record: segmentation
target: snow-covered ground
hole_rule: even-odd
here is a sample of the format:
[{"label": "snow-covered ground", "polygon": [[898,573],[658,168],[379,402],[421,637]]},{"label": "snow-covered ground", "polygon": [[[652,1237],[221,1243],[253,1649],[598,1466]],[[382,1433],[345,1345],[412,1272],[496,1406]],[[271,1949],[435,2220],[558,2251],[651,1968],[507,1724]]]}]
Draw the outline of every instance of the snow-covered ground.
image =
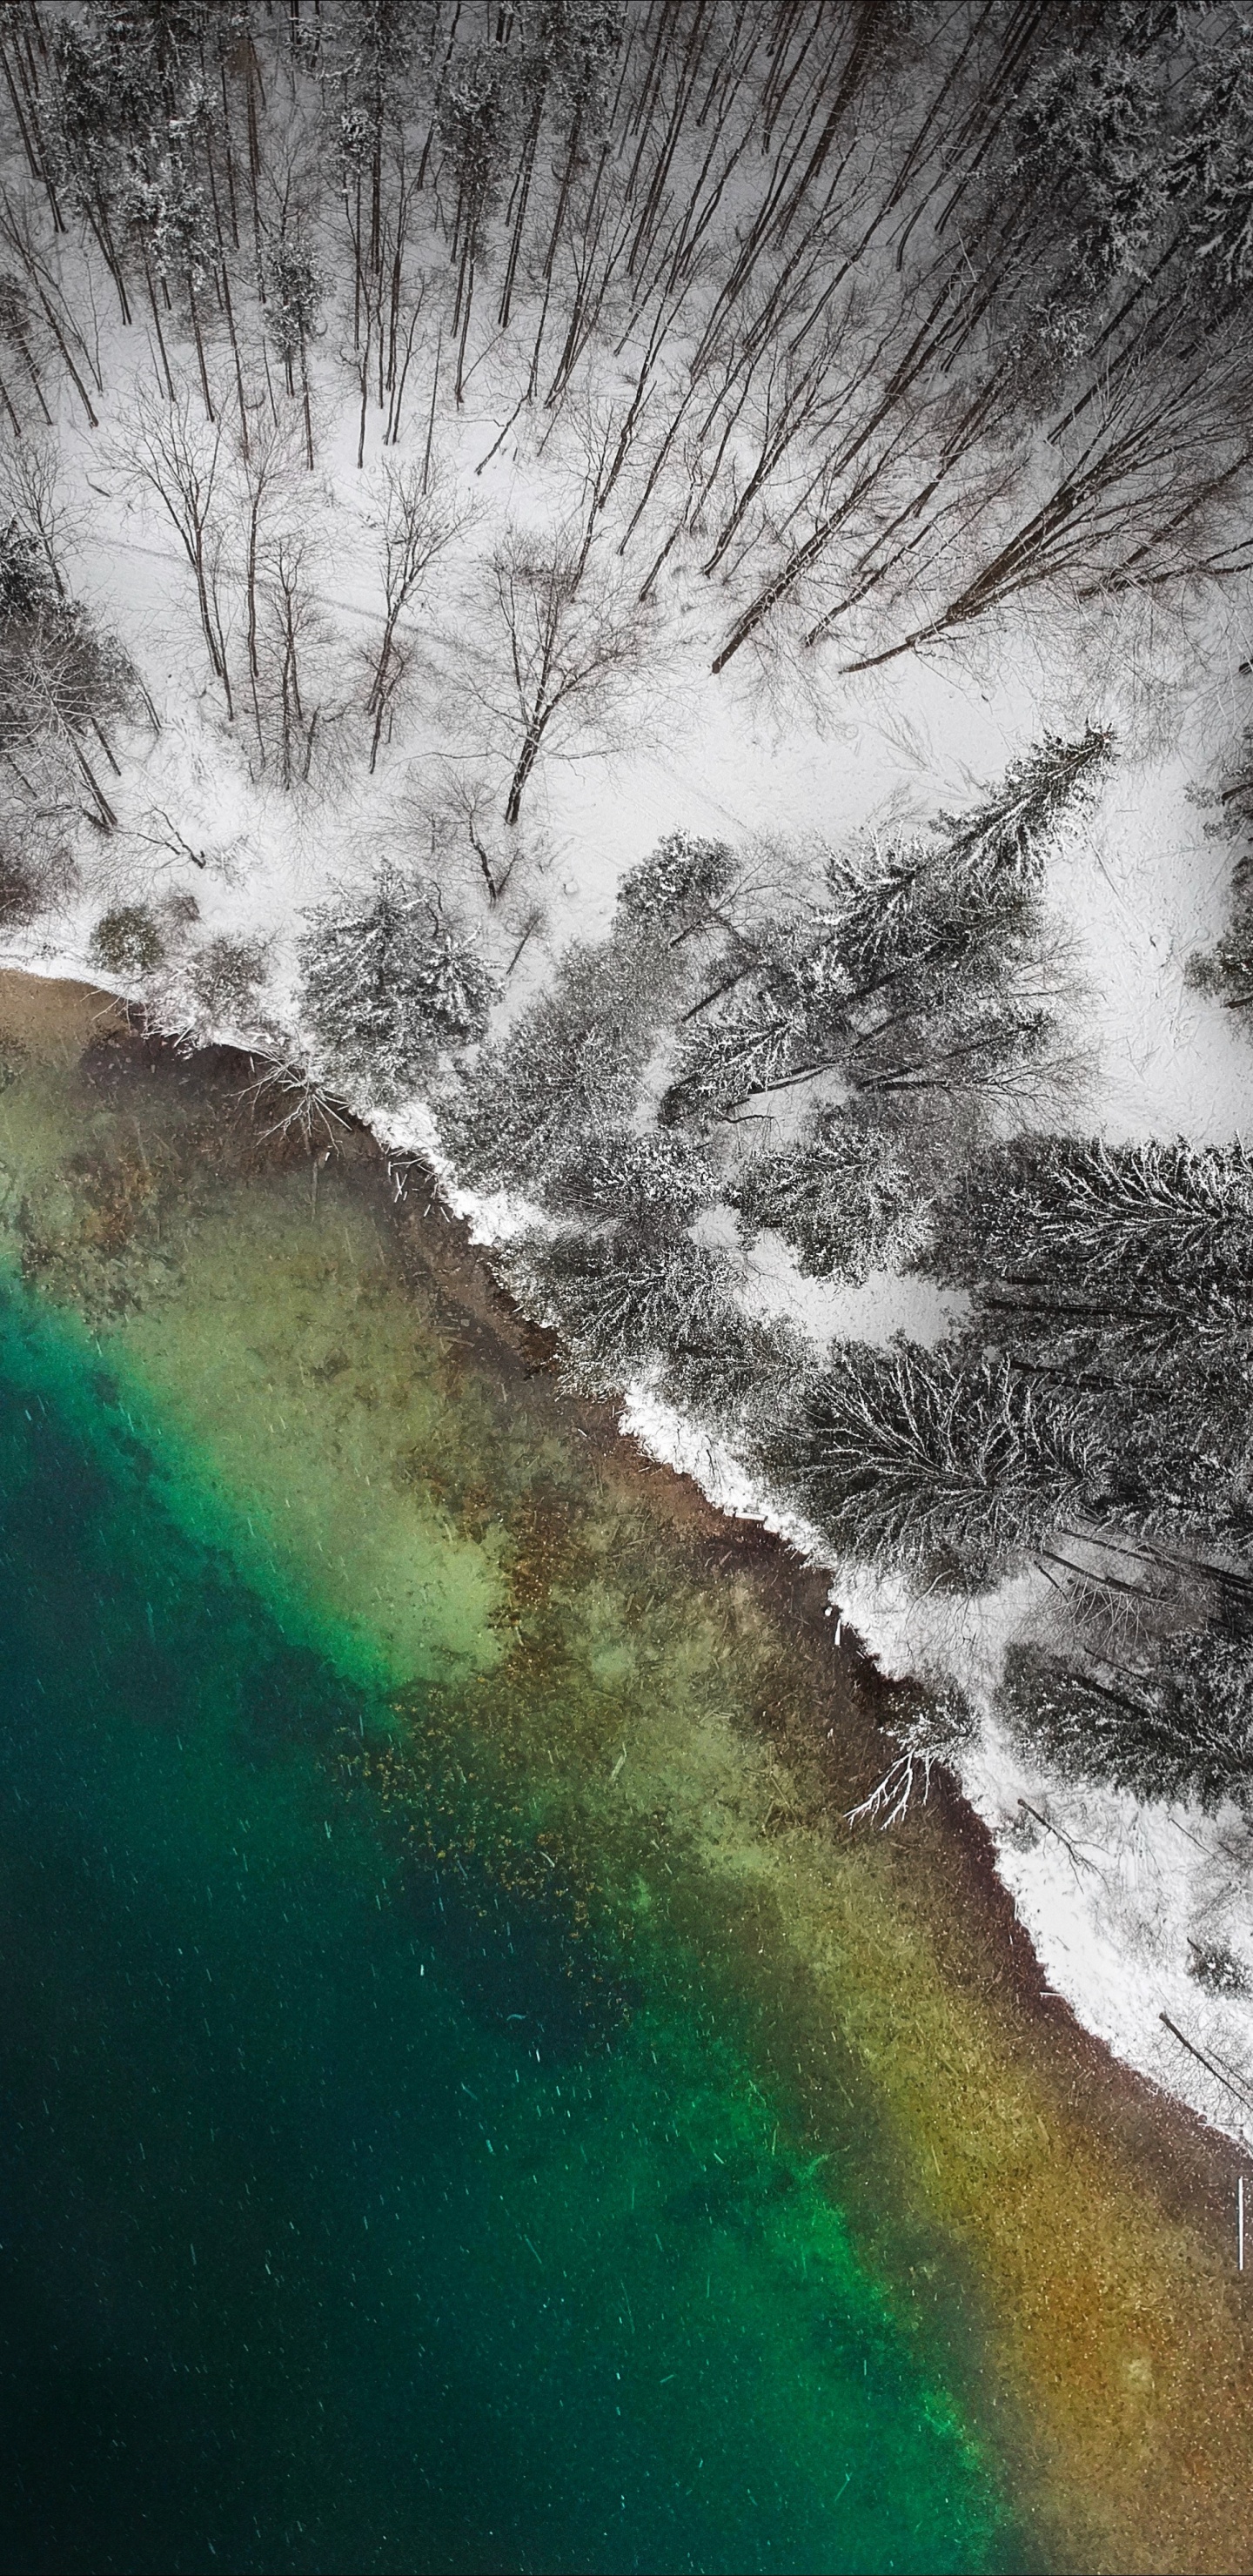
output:
[{"label": "snow-covered ground", "polygon": [[[656,681],[613,746],[542,767],[527,816],[533,883],[547,915],[511,985],[516,1003],[572,937],[604,930],[618,877],[667,831],[836,840],[869,820],[958,806],[1042,733],[1115,726],[1122,752],[1100,804],[1057,855],[1051,894],[1077,940],[1091,995],[1092,1078],[1078,1120],[1113,1137],[1178,1133],[1209,1140],[1244,1130],[1253,1054],[1229,1013],[1185,986],[1186,958],[1221,931],[1231,856],[1188,791],[1213,780],[1246,719],[1253,607],[1228,595],[1195,631],[1160,607],[1024,619],[943,656],[905,658],[852,682],[826,671],[816,701],[765,694],[752,676],[709,677],[709,641],[725,611],[678,576],[664,596]],[[92,925],[111,904],[195,895],[195,940],[221,933],[265,941],[269,956],[266,1009],[291,1026],[299,916],[334,884],[370,874],[382,854],[425,860],[424,817],[455,775],[500,774],[490,730],[451,680],[470,566],[495,526],[549,512],[553,492],[511,437],[479,477],[474,474],[505,419],[470,401],[442,466],[481,512],[412,635],[434,657],[427,714],[420,685],[372,781],[359,756],[314,800],[251,778],[242,727],[229,727],[206,666],[187,569],[167,524],[125,484],[118,421],[143,345],[135,332],[97,435],[63,422],[69,561],[77,587],[132,653],[163,720],[159,736],[135,735],[112,788],[121,829],[79,850],[80,887],[58,916],[10,942],[5,962],[103,980],[88,955]],[[1253,1971],[1252,1834],[1234,1810],[1214,1817],[1051,1781],[1008,1746],[989,1708],[1000,1655],[1036,1599],[1030,1578],[972,1604],[919,1598],[863,1569],[832,1566],[832,1602],[889,1671],[958,1676],[986,1712],[980,1734],[955,1756],[964,1790],[993,1833],[1000,1870],[1054,1987],[1118,2054],[1235,2137],[1253,2142],[1253,2002],[1209,1994],[1189,1971],[1197,1949],[1226,1948]],[[318,468],[299,500],[320,555],[318,591],[350,697],[360,648],[378,634],[380,601],[372,532],[382,460],[355,469],[355,427],[323,353]],[[764,1237],[745,1262],[744,1295],[759,1311],[788,1312],[819,1346],[835,1332],[939,1338],[957,1303],[922,1284],[882,1278],[853,1293],[802,1280],[784,1246]],[[773,1513],[732,1460],[639,1386],[625,1393],[623,1426],[730,1510],[759,1515],[812,1556],[816,1534]],[[456,1192],[449,1194],[486,1244],[516,1225],[518,1210]],[[378,1128],[398,1151],[430,1147],[430,1123],[418,1103]],[[176,973],[165,994],[171,1020],[180,1012]],[[460,894],[479,897],[472,866]]]}]

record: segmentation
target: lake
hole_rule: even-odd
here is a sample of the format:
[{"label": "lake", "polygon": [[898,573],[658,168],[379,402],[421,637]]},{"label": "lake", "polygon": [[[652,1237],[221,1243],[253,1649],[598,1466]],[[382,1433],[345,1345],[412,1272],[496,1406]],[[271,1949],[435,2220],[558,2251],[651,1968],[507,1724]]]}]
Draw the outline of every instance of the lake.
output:
[{"label": "lake", "polygon": [[1247,2566],[1253,2421],[1248,2294],[1235,2272],[1230,2151],[1112,2064],[1044,1993],[973,1821],[942,1786],[891,1835],[847,1829],[844,1814],[886,1766],[891,1690],[835,1638],[819,1581],[617,1439],[608,1413],[560,1394],[544,1343],[512,1316],[419,1171],[394,1174],[355,1130],[322,1165],[245,1059],[145,1044],[84,988],[0,978],[0,1489],[6,1610],[0,1734],[3,2128],[0,2138],[0,2566],[23,2569],[956,2570]]}]

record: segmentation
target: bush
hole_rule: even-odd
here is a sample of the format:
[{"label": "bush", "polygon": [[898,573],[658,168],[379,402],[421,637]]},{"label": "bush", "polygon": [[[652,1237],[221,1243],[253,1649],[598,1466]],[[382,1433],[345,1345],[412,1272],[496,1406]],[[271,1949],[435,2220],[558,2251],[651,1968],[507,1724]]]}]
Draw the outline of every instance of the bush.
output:
[{"label": "bush", "polygon": [[32,862],[14,849],[5,839],[0,844],[0,929],[18,929],[32,921],[44,907],[45,891],[38,872]]},{"label": "bush", "polygon": [[92,933],[89,952],[93,961],[108,972],[120,976],[139,977],[151,971],[161,963],[164,951],[160,930],[151,909],[146,904],[116,907],[101,918]]},{"label": "bush", "polygon": [[200,1013],[207,1021],[240,1024],[255,1016],[257,989],[265,977],[267,959],[265,943],[218,936],[208,941],[189,962],[187,978]]},{"label": "bush", "polygon": [[1188,1943],[1193,1955],[1188,1964],[1190,1975],[1208,1992],[1221,1997],[1242,1997],[1250,1992],[1250,1978],[1245,1966],[1226,1945],[1215,1943],[1200,1944]]}]

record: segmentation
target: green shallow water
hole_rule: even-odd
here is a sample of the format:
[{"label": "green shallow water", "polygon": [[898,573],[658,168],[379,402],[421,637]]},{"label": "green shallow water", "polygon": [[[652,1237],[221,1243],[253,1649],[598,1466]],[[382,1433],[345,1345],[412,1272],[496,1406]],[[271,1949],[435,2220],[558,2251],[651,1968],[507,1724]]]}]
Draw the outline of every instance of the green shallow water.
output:
[{"label": "green shallow water", "polygon": [[432,1758],[436,1777],[405,1855],[374,1780],[394,1767],[398,1718],[318,1636],[183,1524],[160,1460],[88,1347],[9,1288],[0,1305],[0,1471],[4,1598],[0,1787],[5,2125],[0,2204],[5,2444],[2,2556],[9,2567],[975,2569],[996,2559],[990,2485],[943,2389],[917,2367],[843,2225],[679,1955],[578,1886],[565,1859],[523,1870],[524,1824],[498,1784],[459,1785],[472,1735],[451,1694],[407,1707],[403,1740]]},{"label": "green shallow water", "polygon": [[267,1134],[239,1058],[180,1059],[100,1026],[98,997],[0,976],[0,2057],[0,2569],[1199,2570],[1253,2566],[1253,2317],[1231,2259],[1232,2162],[1049,2007],[965,1816],[939,1791],[891,1835],[849,1832],[842,1818],[885,1768],[885,1686],[836,1645],[821,1583],[638,1458],[603,1413],[567,1401],[420,1180],[401,1195],[359,1135],[318,1175],[299,1142]]}]

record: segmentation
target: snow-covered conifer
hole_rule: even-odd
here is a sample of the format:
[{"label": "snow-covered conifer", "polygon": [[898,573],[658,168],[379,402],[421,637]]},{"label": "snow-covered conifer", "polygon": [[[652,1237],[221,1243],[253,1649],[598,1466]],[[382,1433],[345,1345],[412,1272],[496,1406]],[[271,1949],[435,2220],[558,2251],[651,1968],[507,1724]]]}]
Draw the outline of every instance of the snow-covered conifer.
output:
[{"label": "snow-covered conifer", "polygon": [[849,1119],[842,1110],[822,1109],[795,1145],[755,1158],[741,1173],[730,1196],[749,1226],[778,1230],[794,1249],[802,1273],[862,1283],[873,1270],[899,1268],[915,1254],[926,1235],[928,1200],[894,1137]]},{"label": "snow-covered conifer", "polygon": [[442,1053],[481,1038],[494,992],[493,979],[470,942],[445,917],[436,889],[385,869],[364,901],[343,900],[312,910],[301,943],[301,1012],[334,1076],[360,1084],[378,1101],[400,1096],[432,1071]]},{"label": "snow-covered conifer", "polygon": [[1248,1348],[1253,1316],[1253,1158],[1241,1143],[1203,1147],[1183,1139],[1122,1145],[1065,1137],[1029,1137],[997,1149],[974,1165],[940,1213],[927,1265],[937,1277],[969,1289],[990,1330],[1022,1352],[1112,1361],[1116,1354],[1173,1370],[1188,1350]]},{"label": "snow-covered conifer", "polygon": [[734,854],[728,844],[678,831],[664,836],[653,851],[629,870],[619,885],[617,902],[622,921],[643,929],[660,929],[678,937],[707,921],[731,889],[735,874]]},{"label": "snow-covered conifer", "polygon": [[1195,1799],[1211,1810],[1228,1796],[1246,1805],[1253,1801],[1253,1658],[1248,1641],[1211,1632],[1171,1639],[1155,1663],[1133,1670],[1100,1663],[1082,1665],[1030,1644],[1014,1647],[1007,1658],[1003,1700],[1013,1723],[1032,1747],[1069,1774],[1108,1779],[1144,1798]]},{"label": "snow-covered conifer", "polygon": [[1063,1395],[1049,1400],[997,1361],[903,1343],[890,1351],[850,1343],[806,1390],[796,1410],[766,1445],[766,1462],[843,1554],[920,1574],[951,1589],[973,1591],[988,1586],[1043,1545],[1064,1517],[1080,1509],[1091,1467],[1085,1418]]},{"label": "snow-covered conifer", "polygon": [[610,1125],[593,1127],[544,1175],[544,1203],[557,1214],[621,1222],[643,1233],[667,1235],[682,1231],[716,1192],[708,1161],[697,1140],[681,1129],[639,1130]]},{"label": "snow-covered conifer", "polygon": [[626,1130],[633,1125],[642,1075],[667,1009],[677,972],[668,943],[643,938],[597,945],[577,944],[565,953],[552,986],[527,1007],[499,1044],[484,1055],[457,1100],[449,1100],[442,1114],[445,1132],[460,1169],[479,1186],[518,1188],[543,1195],[545,1176],[605,1129]]},{"label": "snow-covered conifer", "polygon": [[972,871],[972,886],[980,872],[989,886],[1009,875],[1039,883],[1047,851],[1064,827],[1097,799],[1104,774],[1115,756],[1115,738],[1111,729],[1089,725],[1082,736],[1071,739],[1046,732],[1039,744],[1009,765],[1004,777],[975,807],[954,815],[940,814],[937,825],[953,852]]},{"label": "snow-covered conifer", "polygon": [[688,1345],[706,1351],[734,1333],[737,1311],[731,1294],[727,1259],[681,1235],[645,1235],[632,1225],[601,1231],[526,1236],[508,1250],[504,1273],[532,1311],[559,1333],[574,1362],[569,1373],[591,1392],[616,1388],[665,1353],[673,1367]]},{"label": "snow-covered conifer", "polygon": [[1043,851],[1077,803],[1090,796],[1110,749],[1110,736],[1094,729],[1073,743],[1052,737],[1010,768],[1002,784],[965,815],[941,814],[931,832],[884,840],[867,838],[829,860],[826,898],[762,933],[752,962],[690,1015],[666,1110],[667,1117],[726,1116],[753,1099],[836,1074],[855,1092],[1006,1101],[1021,1093],[1035,1106],[1058,1034],[1058,1008],[1069,994],[1066,965],[1054,954],[1039,894]]}]

